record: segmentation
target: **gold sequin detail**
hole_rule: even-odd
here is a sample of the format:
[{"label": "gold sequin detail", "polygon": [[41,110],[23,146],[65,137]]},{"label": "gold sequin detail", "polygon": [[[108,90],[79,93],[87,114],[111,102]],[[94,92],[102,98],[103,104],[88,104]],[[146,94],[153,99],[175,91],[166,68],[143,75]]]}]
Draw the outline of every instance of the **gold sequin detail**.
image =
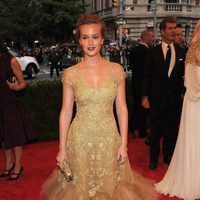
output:
[{"label": "gold sequin detail", "polygon": [[[120,181],[119,168],[117,165],[117,153],[121,140],[117,128],[113,112],[113,106],[117,91],[118,84],[125,79],[125,74],[120,65],[114,65],[111,71],[108,83],[97,89],[89,87],[82,81],[83,79],[78,75],[78,71],[72,67],[69,72],[69,76],[64,76],[62,80],[64,84],[73,88],[76,100],[77,112],[76,116],[72,123],[68,134],[67,149],[74,175],[73,185],[75,183],[77,194],[80,194],[80,199],[87,199],[86,196],[93,197],[98,192],[100,192],[103,185],[108,184],[116,185]],[[86,190],[89,193],[83,196]],[[60,177],[60,181],[65,181]],[[61,185],[65,186],[66,182]],[[72,76],[75,77],[73,80]]]}]

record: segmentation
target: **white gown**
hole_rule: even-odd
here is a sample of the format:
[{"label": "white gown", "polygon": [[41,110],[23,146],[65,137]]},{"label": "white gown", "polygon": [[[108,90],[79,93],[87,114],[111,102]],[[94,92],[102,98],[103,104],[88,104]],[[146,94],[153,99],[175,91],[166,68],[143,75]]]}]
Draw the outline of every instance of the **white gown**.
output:
[{"label": "white gown", "polygon": [[194,49],[191,48],[187,55],[188,62],[187,62],[185,70],[185,85],[187,89],[184,99],[181,118],[179,133],[174,153],[171,162],[167,171],[162,181],[155,184],[155,190],[160,193],[165,195],[169,194],[170,197],[176,196],[185,200],[194,200],[200,198],[200,65],[194,64]]}]

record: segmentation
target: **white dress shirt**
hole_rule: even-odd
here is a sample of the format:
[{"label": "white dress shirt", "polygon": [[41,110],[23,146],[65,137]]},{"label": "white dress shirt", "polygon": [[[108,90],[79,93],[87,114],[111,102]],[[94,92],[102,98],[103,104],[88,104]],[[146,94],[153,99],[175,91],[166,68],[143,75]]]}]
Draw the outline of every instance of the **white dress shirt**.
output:
[{"label": "white dress shirt", "polygon": [[176,55],[174,45],[173,43],[169,44],[168,44],[163,41],[162,40],[162,44],[161,44],[163,52],[164,58],[165,60],[166,58],[167,51],[168,49],[168,45],[170,45],[171,51],[171,57],[170,64],[168,72],[168,77],[170,77],[170,76],[175,64],[175,59]]}]

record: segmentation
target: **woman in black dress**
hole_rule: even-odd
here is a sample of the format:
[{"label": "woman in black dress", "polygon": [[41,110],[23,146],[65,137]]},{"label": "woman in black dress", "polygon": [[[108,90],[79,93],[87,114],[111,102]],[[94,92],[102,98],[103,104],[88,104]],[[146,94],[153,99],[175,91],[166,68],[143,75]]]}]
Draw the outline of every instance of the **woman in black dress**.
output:
[{"label": "woman in black dress", "polygon": [[18,179],[22,172],[23,168],[21,162],[23,149],[21,147],[36,136],[28,120],[25,115],[23,110],[15,95],[15,91],[21,90],[25,88],[25,82],[21,68],[21,67],[16,58],[12,57],[4,43],[0,41],[0,141],[3,151],[5,158],[5,171],[0,174],[0,177],[8,177],[8,181]]}]

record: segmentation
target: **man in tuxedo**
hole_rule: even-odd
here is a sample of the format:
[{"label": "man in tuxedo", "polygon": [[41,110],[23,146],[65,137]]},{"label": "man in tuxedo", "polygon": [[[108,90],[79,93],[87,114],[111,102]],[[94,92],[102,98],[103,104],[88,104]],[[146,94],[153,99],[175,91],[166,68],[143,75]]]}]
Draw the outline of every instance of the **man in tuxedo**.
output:
[{"label": "man in tuxedo", "polygon": [[180,46],[181,47],[187,52],[188,47],[186,45],[184,42],[183,35],[183,31],[181,27],[181,25],[177,25],[177,27],[175,33],[174,43]]},{"label": "man in tuxedo", "polygon": [[184,90],[183,80],[184,72],[185,51],[179,46],[173,43],[175,36],[176,26],[176,18],[172,17],[168,17],[160,23],[160,30],[162,38],[161,44],[154,47],[149,50],[146,57],[144,66],[144,71],[142,95],[142,103],[143,107],[150,110],[150,127],[151,131],[150,150],[150,169],[155,170],[159,159],[160,145],[160,140],[163,136],[162,154],[163,152],[163,163],[169,164],[173,153],[177,137],[182,104],[182,94]]},{"label": "man in tuxedo", "polygon": [[177,44],[181,45],[183,41],[183,37],[182,28],[181,27],[177,25],[177,27],[175,33],[174,43]]},{"label": "man in tuxedo", "polygon": [[137,130],[140,138],[144,138],[146,135],[147,122],[147,118],[148,110],[144,109],[141,104],[142,94],[141,96],[142,83],[144,68],[144,59],[149,47],[153,46],[154,36],[152,31],[147,29],[148,30],[144,30],[141,34],[141,40],[139,44],[135,47],[132,48],[130,52],[130,65],[132,72],[132,84],[133,104],[133,115],[132,119],[133,129],[135,131]]}]

